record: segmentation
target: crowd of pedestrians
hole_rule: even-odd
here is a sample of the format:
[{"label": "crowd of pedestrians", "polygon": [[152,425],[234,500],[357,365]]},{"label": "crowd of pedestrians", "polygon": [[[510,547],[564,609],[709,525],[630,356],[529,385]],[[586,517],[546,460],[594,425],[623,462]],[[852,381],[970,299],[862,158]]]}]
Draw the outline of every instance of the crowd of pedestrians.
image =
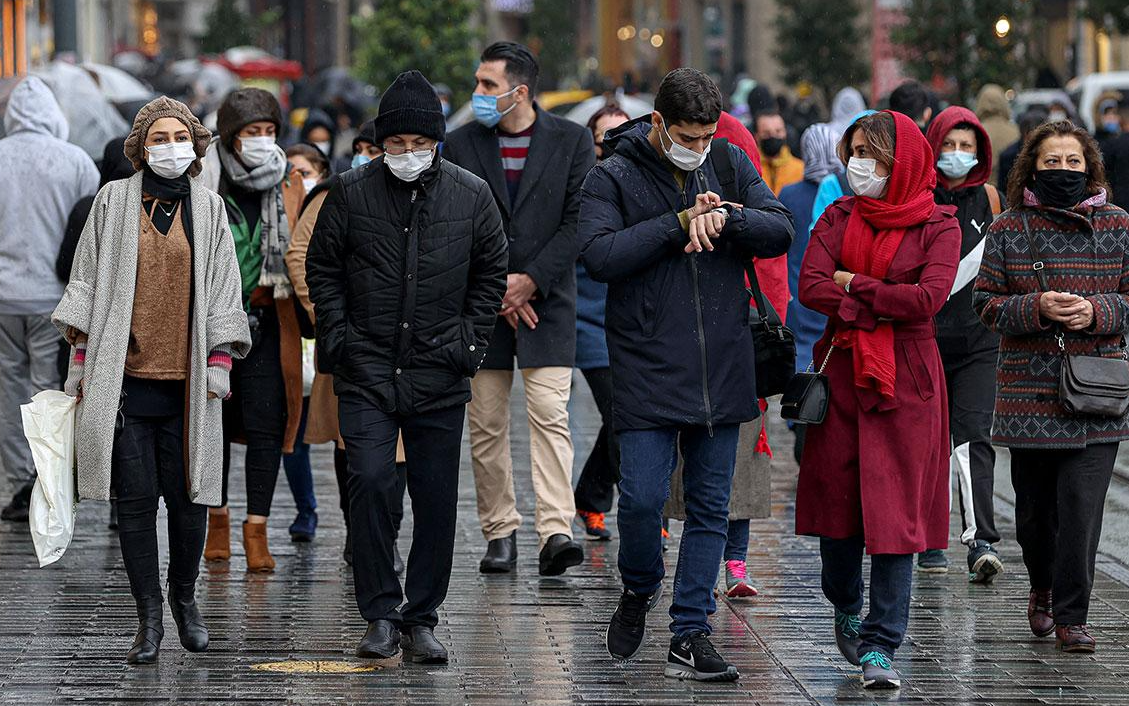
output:
[{"label": "crowd of pedestrians", "polygon": [[[894,658],[906,635],[914,571],[947,572],[950,504],[958,505],[970,583],[987,585],[1004,570],[993,504],[995,445],[1010,448],[1019,542],[1030,585],[1026,612],[1032,632],[1070,653],[1096,650],[1086,624],[1104,503],[1119,442],[1129,437],[1129,375],[1124,336],[1129,330],[1129,217],[1119,206],[1129,185],[1129,104],[1103,102],[1101,142],[1066,119],[1031,110],[1012,124],[1002,89],[984,86],[975,109],[942,105],[922,84],[904,83],[878,112],[852,87],[835,95],[827,123],[805,114],[801,130],[757,85],[733,114],[710,76],[691,67],[672,70],[658,87],[652,112],[634,119],[612,102],[579,126],[537,104],[539,64],[527,47],[501,41],[486,48],[474,74],[473,121],[448,133],[449,94],[418,71],[403,72],[382,94],[377,117],[344,136],[328,116],[311,110],[297,144],[282,148],[283,111],[272,93],[252,87],[231,92],[219,108],[214,136],[183,103],[161,96],[139,110],[129,134],[109,144],[100,170],[67,140],[67,124],[47,84],[28,77],[11,92],[0,150],[0,278],[0,457],[15,492],[2,517],[24,521],[34,474],[17,407],[38,390],[60,388],[77,399],[77,487],[81,498],[110,500],[139,624],[127,662],[154,663],[165,632],[156,518],[161,497],[168,511],[167,597],[181,644],[191,652],[207,650],[210,635],[194,595],[201,561],[231,561],[231,445],[243,444],[247,506],[240,532],[249,572],[275,571],[267,531],[280,465],[296,502],[291,539],[312,542],[319,523],[309,445],[331,443],[359,615],[367,622],[356,655],[445,665],[449,652],[434,634],[453,568],[463,426],[468,427],[486,574],[516,572],[522,519],[514,488],[510,399],[515,367],[523,377],[540,576],[558,576],[585,561],[574,520],[589,540],[617,538],[622,595],[603,632],[610,657],[629,661],[645,646],[647,614],[662,603],[669,518],[684,521],[673,581],[666,677],[731,682],[741,675],[710,641],[716,586],[732,599],[758,595],[746,563],[751,518],[767,516],[772,448],[758,391],[750,295],[758,289],[797,337],[796,372],[814,368],[827,377],[827,414],[821,423],[795,424],[796,533],[818,537],[828,635],[868,689],[900,686]],[[576,367],[587,381],[602,421],[575,485],[568,410]],[[406,563],[397,546],[406,502],[415,518]]]}]

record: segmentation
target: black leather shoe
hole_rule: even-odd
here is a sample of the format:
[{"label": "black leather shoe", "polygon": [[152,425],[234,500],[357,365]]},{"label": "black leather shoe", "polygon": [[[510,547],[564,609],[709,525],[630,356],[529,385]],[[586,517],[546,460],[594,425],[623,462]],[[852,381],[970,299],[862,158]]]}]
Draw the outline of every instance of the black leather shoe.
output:
[{"label": "black leather shoe", "polygon": [[394,560],[393,565],[394,571],[398,576],[403,574],[405,570],[405,565],[397,545],[394,541],[393,548],[393,556]]},{"label": "black leather shoe", "polygon": [[414,626],[401,637],[401,645],[403,649],[405,661],[421,664],[448,664],[448,651],[435,637],[432,628],[421,626]]},{"label": "black leather shoe", "polygon": [[369,623],[367,630],[358,647],[356,653],[358,657],[374,659],[387,659],[399,654],[401,637],[399,629],[389,620],[376,620]]},{"label": "black leather shoe", "polygon": [[516,530],[507,537],[489,541],[486,553],[480,563],[480,573],[507,573],[513,571],[516,567],[517,561]]},{"label": "black leather shoe", "polygon": [[126,661],[131,664],[151,664],[157,661],[160,645],[164,634],[162,617],[163,609],[163,602],[159,597],[137,602],[137,611],[139,622],[139,627],[131,648],[127,654]]},{"label": "black leather shoe", "polygon": [[556,576],[562,574],[569,568],[581,564],[584,559],[584,551],[580,544],[564,534],[556,534],[549,537],[539,556],[539,573],[543,576]]},{"label": "black leather shoe", "polygon": [[198,608],[193,589],[178,589],[170,585],[168,592],[168,598],[172,615],[177,626],[179,638],[183,647],[190,652],[202,652],[207,650],[209,642],[209,634]]}]

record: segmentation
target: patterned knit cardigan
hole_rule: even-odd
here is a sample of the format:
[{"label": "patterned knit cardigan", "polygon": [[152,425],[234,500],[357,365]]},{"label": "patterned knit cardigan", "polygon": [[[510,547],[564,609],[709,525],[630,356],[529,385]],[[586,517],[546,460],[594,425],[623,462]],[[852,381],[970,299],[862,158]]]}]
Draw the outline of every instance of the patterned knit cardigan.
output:
[{"label": "patterned knit cardigan", "polygon": [[1041,292],[1020,213],[1026,211],[1051,290],[1083,295],[1093,303],[1094,323],[1088,331],[1064,333],[1067,353],[1121,357],[1129,324],[1129,215],[1100,196],[1070,210],[1042,207],[1020,206],[1004,212],[988,229],[981,268],[975,286],[974,307],[987,327],[1001,334],[993,428],[993,443],[1014,448],[1080,448],[1090,444],[1117,442],[1129,438],[1129,417],[1106,418],[1072,415],[1059,403],[1058,391],[1061,357],[1055,337],[1057,326],[1039,315],[1038,300]]}]

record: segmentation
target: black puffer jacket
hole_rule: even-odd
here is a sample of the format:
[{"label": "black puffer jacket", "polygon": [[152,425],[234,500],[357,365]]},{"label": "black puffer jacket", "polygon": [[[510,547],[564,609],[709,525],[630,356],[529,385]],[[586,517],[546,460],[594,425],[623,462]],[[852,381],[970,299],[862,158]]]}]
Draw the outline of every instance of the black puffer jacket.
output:
[{"label": "black puffer jacket", "polygon": [[467,402],[471,396],[469,382],[484,357],[506,287],[507,247],[500,216],[488,186],[478,177],[438,157],[435,164],[415,182],[405,183],[391,175],[381,158],[341,176],[321,208],[307,255],[307,280],[316,313],[318,362],[322,372],[333,373],[335,392],[362,394],[386,413],[417,414]]}]

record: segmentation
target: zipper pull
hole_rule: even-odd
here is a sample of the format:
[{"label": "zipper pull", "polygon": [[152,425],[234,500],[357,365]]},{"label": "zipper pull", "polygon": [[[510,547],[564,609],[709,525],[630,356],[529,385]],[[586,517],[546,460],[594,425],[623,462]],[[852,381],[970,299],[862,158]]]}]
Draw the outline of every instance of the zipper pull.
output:
[{"label": "zipper pull", "polygon": [[414,204],[416,200],[417,196],[417,190],[413,189],[412,193],[411,191],[410,203]]}]

